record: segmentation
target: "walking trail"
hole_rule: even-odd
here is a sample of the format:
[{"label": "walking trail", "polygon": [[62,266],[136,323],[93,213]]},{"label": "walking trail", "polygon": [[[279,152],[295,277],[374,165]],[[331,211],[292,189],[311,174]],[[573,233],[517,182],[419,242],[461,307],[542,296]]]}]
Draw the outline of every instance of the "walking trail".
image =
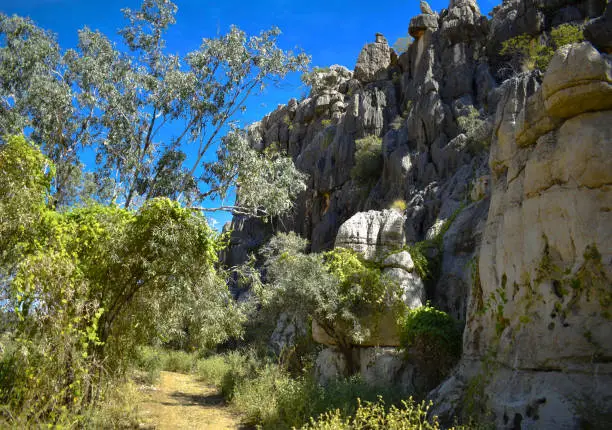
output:
[{"label": "walking trail", "polygon": [[142,423],[141,427],[152,429],[220,429],[245,429],[241,426],[239,417],[229,409],[220,393],[214,388],[202,384],[192,375],[182,374],[165,371],[161,373],[160,381],[155,390],[151,390],[146,393],[139,408]]}]

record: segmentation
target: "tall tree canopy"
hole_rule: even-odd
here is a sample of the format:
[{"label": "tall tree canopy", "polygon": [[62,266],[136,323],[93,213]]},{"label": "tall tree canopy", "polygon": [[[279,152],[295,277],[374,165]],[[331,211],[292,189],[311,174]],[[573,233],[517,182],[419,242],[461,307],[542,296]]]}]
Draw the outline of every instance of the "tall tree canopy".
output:
[{"label": "tall tree canopy", "polygon": [[[40,28],[27,18],[0,16],[0,136],[28,131],[30,137],[54,163],[57,169],[52,186],[53,201],[58,205],[67,205],[89,198],[104,202],[115,202],[128,209],[154,197],[168,197],[196,207],[207,197],[224,197],[236,182],[242,183],[239,203],[224,209],[256,215],[273,216],[287,210],[298,192],[304,189],[304,178],[282,154],[274,157],[257,152],[244,142],[246,136],[236,129],[235,115],[245,109],[249,96],[282,79],[289,73],[306,70],[308,55],[283,50],[277,46],[278,28],[273,28],[251,38],[235,26],[219,38],[203,39],[199,48],[181,57],[166,52],[164,35],[175,20],[177,6],[168,0],[144,0],[139,10],[123,9],[128,24],[118,32],[129,51],[123,53],[105,34],[85,28],[80,31],[76,49],[62,50],[51,33]],[[95,152],[95,165],[85,168],[82,155],[85,149]],[[211,154],[217,148],[221,153],[220,161],[210,164]]]}]

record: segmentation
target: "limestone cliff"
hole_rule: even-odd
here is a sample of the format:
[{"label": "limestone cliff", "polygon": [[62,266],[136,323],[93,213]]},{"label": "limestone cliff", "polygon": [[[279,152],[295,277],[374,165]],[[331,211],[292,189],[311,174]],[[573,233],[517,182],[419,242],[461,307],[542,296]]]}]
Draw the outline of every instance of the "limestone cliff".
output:
[{"label": "limestone cliff", "polygon": [[[373,255],[389,241],[372,228],[375,218],[380,232],[402,233],[390,241],[409,244],[437,236],[445,220],[452,220],[438,252],[439,274],[417,298],[429,300],[465,323],[463,358],[449,379],[431,393],[442,419],[482,412],[500,428],[598,428],[612,416],[612,70],[610,9],[603,0],[506,0],[493,10],[491,20],[481,15],[473,0],[451,0],[449,8],[437,14],[430,10],[411,19],[408,30],[415,39],[408,51],[398,57],[381,34],[363,49],[353,73],[340,65],[318,70],[311,76],[312,90],[307,99],[290,101],[250,127],[251,144],[259,148],[275,145],[288,153],[311,180],[291,215],[272,224],[239,217],[233,219],[232,245],[225,260],[232,265],[242,261],[277,229],[292,230],[311,240],[312,251],[327,249],[339,242]],[[552,27],[569,22],[581,24],[590,19],[583,31],[588,41],[559,48],[545,73],[514,71],[499,53],[502,42],[523,32],[544,39]],[[401,367],[393,350],[357,350],[365,379],[405,379],[408,386],[418,379],[418,369]],[[382,139],[382,170],[368,187],[351,177],[357,140],[372,135]],[[406,201],[398,229],[386,229],[384,212],[397,198]],[[340,368],[337,356],[328,351],[319,359]]]}]

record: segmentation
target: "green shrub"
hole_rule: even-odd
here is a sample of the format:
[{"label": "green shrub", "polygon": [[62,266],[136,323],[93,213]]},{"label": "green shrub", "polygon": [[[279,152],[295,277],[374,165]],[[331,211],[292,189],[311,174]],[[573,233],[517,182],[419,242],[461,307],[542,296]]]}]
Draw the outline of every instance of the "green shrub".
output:
[{"label": "green shrub", "polygon": [[526,34],[520,35],[503,42],[500,54],[511,56],[518,60],[521,67],[525,70],[533,70],[537,68],[543,70],[547,68],[556,50],[565,45],[580,42],[584,39],[582,30],[579,26],[568,24],[563,24],[551,30],[550,37],[550,45],[540,43],[538,39]]},{"label": "green shrub", "polygon": [[417,273],[425,283],[426,287],[430,287],[435,285],[440,275],[442,264],[443,246],[444,236],[456,218],[463,209],[463,203],[451,214],[451,216],[442,223],[434,237],[413,244],[406,247],[412,258],[415,265],[415,269]]},{"label": "green shrub", "polygon": [[237,351],[232,351],[226,355],[229,371],[224,374],[220,387],[222,393],[226,398],[231,399],[234,397],[236,387],[242,382],[253,379],[257,374],[258,369],[263,365],[261,360],[258,359],[253,351],[249,351],[245,353],[241,353]]},{"label": "green shrub", "polygon": [[142,379],[145,384],[153,385],[159,379],[160,373],[164,368],[167,357],[166,352],[159,348],[155,348],[150,346],[142,346],[137,349],[137,351],[134,364],[138,370],[142,371],[143,375],[139,375]]},{"label": "green shrub", "polygon": [[196,361],[196,353],[188,353],[184,351],[180,351],[168,350],[166,358],[164,364],[164,370],[173,372],[186,373],[190,373],[194,369]]},{"label": "green shrub", "polygon": [[490,134],[486,132],[486,122],[480,118],[480,113],[474,106],[470,106],[468,114],[457,118],[457,122],[462,131],[467,136],[467,145],[468,149],[472,154],[476,154],[488,148],[490,144]]},{"label": "green shrub", "polygon": [[400,129],[401,129],[404,124],[404,119],[402,116],[398,115],[393,119],[393,120],[390,125],[391,128],[396,131]]},{"label": "green shrub", "polygon": [[233,404],[243,415],[245,422],[252,425],[260,425],[264,428],[291,428],[303,424],[314,412],[313,405],[317,395],[318,388],[315,383],[308,378],[291,378],[288,373],[275,364],[267,364],[260,370],[255,378],[243,381],[237,385],[233,400]]},{"label": "green shrub", "polygon": [[105,429],[128,429],[139,428],[138,405],[141,400],[141,395],[135,383],[129,382],[118,382],[114,384],[109,384],[99,402],[84,413],[83,420],[84,425],[74,428]]},{"label": "green shrub", "polygon": [[357,410],[354,415],[346,417],[338,410],[333,410],[324,414],[317,420],[311,419],[309,424],[301,428],[307,430],[364,430],[369,429],[404,430],[439,430],[440,426],[435,416],[430,422],[427,418],[428,411],[432,404],[423,402],[417,404],[411,397],[406,401],[402,401],[400,406],[392,406],[388,409],[382,400],[375,402],[363,402],[359,399]]},{"label": "green shrub", "polygon": [[461,333],[455,320],[446,313],[428,305],[409,310],[406,315],[400,333],[401,346],[406,349],[409,355],[414,355],[419,362],[425,364],[431,364],[436,373],[436,377],[443,377],[457,361],[461,353]]},{"label": "green shrub", "polygon": [[224,355],[215,355],[210,357],[199,359],[196,363],[196,373],[201,380],[208,384],[220,387],[226,375],[230,370],[230,366]]},{"label": "green shrub", "polygon": [[256,357],[253,351],[242,352],[234,351],[227,354],[200,359],[197,365],[199,375],[203,381],[215,385],[220,388],[224,396],[243,416],[246,424],[260,426],[265,429],[298,428],[307,423],[310,417],[316,417],[329,410],[336,409],[344,416],[351,416],[357,411],[358,399],[375,402],[380,396],[391,405],[400,402],[400,391],[392,386],[383,388],[369,386],[359,376],[333,381],[325,387],[318,386],[309,372],[295,377],[280,365]]},{"label": "green shrub", "polygon": [[382,146],[382,139],[373,135],[371,135],[355,141],[356,148],[355,157],[355,163],[351,171],[351,178],[359,184],[363,186],[372,186],[379,178],[383,167]]},{"label": "green shrub", "polygon": [[403,212],[407,209],[407,204],[405,200],[401,199],[397,199],[392,203],[390,208],[398,211]]}]

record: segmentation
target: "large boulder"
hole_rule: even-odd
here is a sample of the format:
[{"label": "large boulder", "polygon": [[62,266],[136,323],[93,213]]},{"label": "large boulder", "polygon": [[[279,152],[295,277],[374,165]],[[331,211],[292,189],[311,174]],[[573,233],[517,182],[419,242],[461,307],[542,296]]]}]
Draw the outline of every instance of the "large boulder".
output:
[{"label": "large boulder", "polygon": [[554,117],[568,118],[583,112],[610,109],[612,108],[612,56],[602,54],[588,42],[565,46],[557,50],[544,76],[542,87],[544,102],[547,112]]},{"label": "large boulder", "polygon": [[376,211],[360,212],[354,215],[341,226],[336,237],[335,247],[341,247],[351,249],[362,254],[367,260],[375,260],[380,259],[393,251],[398,250],[405,244],[404,229],[405,218],[402,214],[394,210],[386,210],[382,211]]},{"label": "large boulder", "polygon": [[438,16],[433,14],[421,14],[412,18],[409,25],[409,34],[416,39],[421,38],[426,31],[435,31],[439,28],[438,20]]},{"label": "large boulder", "polygon": [[315,362],[315,379],[322,385],[326,385],[330,382],[346,376],[348,372],[348,364],[345,355],[335,348],[325,348],[319,353]]}]

